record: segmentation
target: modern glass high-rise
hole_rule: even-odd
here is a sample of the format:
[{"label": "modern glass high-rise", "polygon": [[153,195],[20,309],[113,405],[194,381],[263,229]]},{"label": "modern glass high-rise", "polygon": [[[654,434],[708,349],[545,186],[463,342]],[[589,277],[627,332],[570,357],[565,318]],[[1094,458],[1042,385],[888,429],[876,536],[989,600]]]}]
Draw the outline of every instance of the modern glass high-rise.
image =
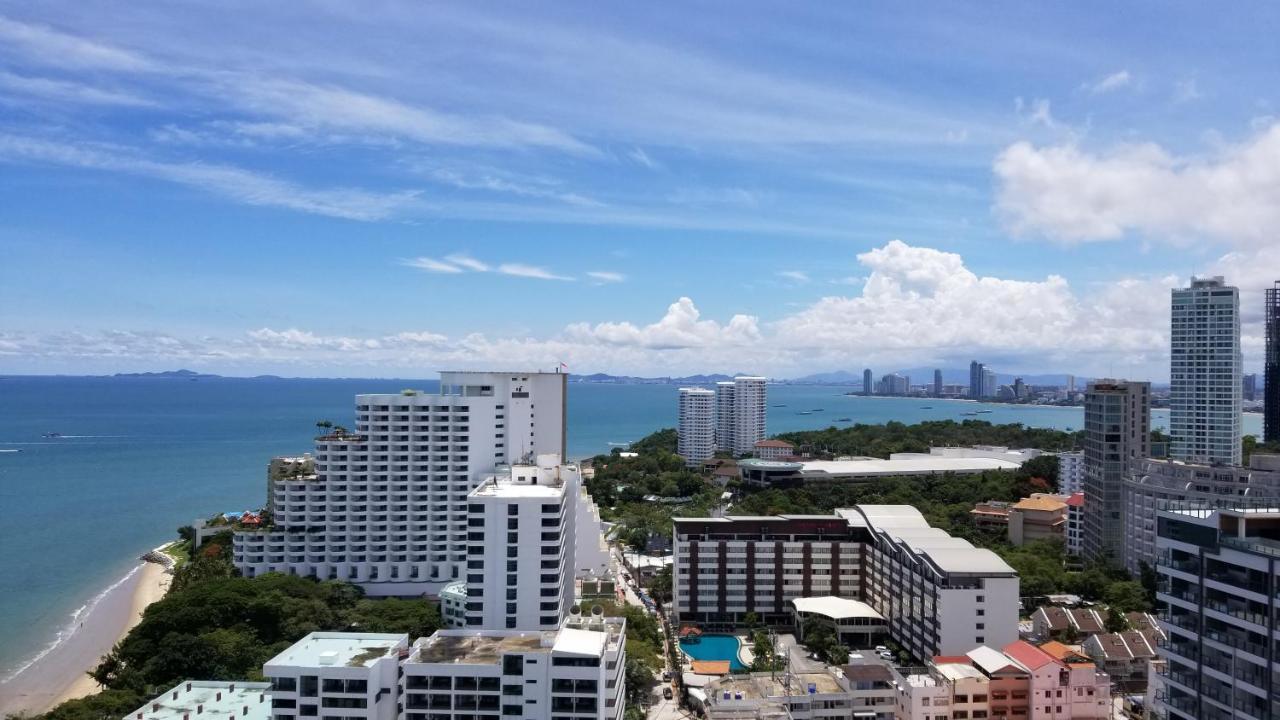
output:
[{"label": "modern glass high-rise", "polygon": [[1241,380],[1243,363],[1240,347],[1239,293],[1237,288],[1226,285],[1221,275],[1210,278],[1193,278],[1190,287],[1173,289],[1171,307],[1171,412],[1170,416],[1171,456],[1176,459],[1215,463],[1241,464],[1242,417]]},{"label": "modern glass high-rise", "polygon": [[1269,442],[1280,442],[1280,280],[1271,288],[1266,289],[1264,321],[1265,327],[1264,385],[1264,439]]},{"label": "modern glass high-rise", "polygon": [[1125,479],[1134,460],[1150,456],[1150,383],[1103,379],[1089,383],[1085,393],[1084,485],[1083,540],[1085,557],[1092,559],[1109,559],[1118,563],[1124,556],[1123,492]]},{"label": "modern glass high-rise", "polygon": [[943,377],[941,369],[934,369],[933,386],[933,395],[936,397],[941,397],[943,390]]},{"label": "modern glass high-rise", "polygon": [[870,396],[874,394],[874,383],[872,370],[868,368],[863,371],[863,394],[866,396]]},{"label": "modern glass high-rise", "polygon": [[977,399],[984,396],[985,365],[976,361],[972,361],[970,365],[969,382],[969,397]]}]

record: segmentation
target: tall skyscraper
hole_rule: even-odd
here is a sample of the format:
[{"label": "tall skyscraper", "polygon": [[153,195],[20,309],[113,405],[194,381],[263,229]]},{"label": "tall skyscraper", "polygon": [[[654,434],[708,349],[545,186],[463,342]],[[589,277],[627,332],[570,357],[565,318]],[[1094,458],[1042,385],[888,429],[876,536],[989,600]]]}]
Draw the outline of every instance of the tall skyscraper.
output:
[{"label": "tall skyscraper", "polygon": [[715,412],[716,400],[714,391],[702,388],[680,388],[678,392],[678,452],[685,460],[687,466],[695,468],[714,455],[715,449]]},{"label": "tall skyscraper", "polygon": [[984,396],[984,374],[985,368],[983,364],[976,361],[972,361],[970,366],[969,381],[969,397],[975,399],[980,398]]},{"label": "tall skyscraper", "polygon": [[909,378],[895,373],[884,375],[881,380],[882,392],[886,395],[906,395],[909,391]]},{"label": "tall skyscraper", "polygon": [[870,396],[874,394],[874,384],[872,370],[868,368],[869,369],[864,369],[863,376],[863,394],[866,396]]},{"label": "tall skyscraper", "polygon": [[715,446],[718,451],[733,453],[734,449],[734,430],[733,426],[734,412],[734,398],[735,386],[733,381],[721,381],[716,383],[715,390]]},{"label": "tall skyscraper", "polygon": [[1242,400],[1251,402],[1257,399],[1257,373],[1250,373],[1242,376]]},{"label": "tall skyscraper", "polygon": [[753,453],[755,443],[765,438],[767,427],[767,381],[765,377],[739,376],[732,381],[718,382],[716,389],[716,450],[731,452],[739,457]]},{"label": "tall skyscraper", "polygon": [[1280,442],[1280,281],[1276,281],[1273,287],[1265,290],[1265,312],[1264,317],[1265,333],[1264,380],[1264,439],[1269,442]]},{"label": "tall skyscraper", "polygon": [[234,539],[234,564],[246,576],[277,572],[357,583],[372,595],[413,595],[436,592],[446,583],[460,578],[467,564],[468,493],[501,465],[514,465],[547,453],[563,457],[566,449],[566,373],[442,372],[439,393],[406,392],[356,396],[355,431],[334,430],[315,439],[314,475],[293,474],[274,479],[270,502],[271,527],[237,532]]},{"label": "tall skyscraper", "polygon": [[1173,289],[1171,300],[1171,412],[1170,417],[1171,457],[1183,460],[1240,464],[1242,432],[1240,321],[1238,288],[1226,285],[1221,275],[1210,278],[1193,278],[1190,287]]},{"label": "tall skyscraper", "polygon": [[1087,558],[1098,559],[1108,558],[1118,564],[1124,556],[1123,549],[1124,526],[1123,521],[1124,483],[1132,461],[1150,456],[1150,384],[1146,382],[1132,382],[1120,380],[1096,380],[1088,384],[1085,395],[1084,486],[1084,551]]},{"label": "tall skyscraper", "polygon": [[733,419],[734,433],[734,455],[744,456],[753,453],[756,442],[765,439],[767,427],[767,380],[763,377],[742,376],[734,378],[734,415]]},{"label": "tall skyscraper", "polygon": [[943,377],[941,369],[934,369],[932,393],[934,397],[941,397],[943,392]]},{"label": "tall skyscraper", "polygon": [[979,397],[993,397],[998,394],[999,388],[995,371],[984,366],[982,372],[982,395]]}]

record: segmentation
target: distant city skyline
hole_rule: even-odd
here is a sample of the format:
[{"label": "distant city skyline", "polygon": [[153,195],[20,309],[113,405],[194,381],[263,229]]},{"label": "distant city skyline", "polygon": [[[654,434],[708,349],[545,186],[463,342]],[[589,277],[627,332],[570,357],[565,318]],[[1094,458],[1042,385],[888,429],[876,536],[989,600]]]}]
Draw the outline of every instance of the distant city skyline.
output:
[{"label": "distant city skyline", "polygon": [[735,5],[732,33],[713,6],[603,8],[583,2],[484,10],[465,5],[389,3],[370,10],[305,3],[244,7],[17,3],[0,0],[0,206],[0,373],[91,374],[180,368],[234,375],[428,377],[436,367],[568,366],[575,371],[644,375],[746,370],[784,378],[837,369],[961,366],[975,358],[999,370],[1169,380],[1168,292],[1196,275],[1222,275],[1240,291],[1244,372],[1263,372],[1263,290],[1278,279],[1273,254],[1280,220],[1280,103],[1279,7],[956,4],[918,15],[892,5],[778,7],[752,2]]}]

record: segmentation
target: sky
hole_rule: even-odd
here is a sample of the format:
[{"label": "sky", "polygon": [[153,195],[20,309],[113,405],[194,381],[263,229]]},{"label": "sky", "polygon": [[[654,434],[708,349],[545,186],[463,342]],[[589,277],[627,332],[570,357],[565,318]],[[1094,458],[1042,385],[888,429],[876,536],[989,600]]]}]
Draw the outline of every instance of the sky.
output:
[{"label": "sky", "polygon": [[787,378],[822,371],[965,365],[976,358],[1002,371],[1168,379],[1169,290],[1196,275],[1222,274],[1241,290],[1245,371],[1260,370],[1262,289],[1280,278],[1280,9],[1269,3],[654,3],[14,2],[0,0],[0,374],[87,374],[184,368],[235,375],[429,377],[443,367],[518,367],[648,375],[742,371]]}]

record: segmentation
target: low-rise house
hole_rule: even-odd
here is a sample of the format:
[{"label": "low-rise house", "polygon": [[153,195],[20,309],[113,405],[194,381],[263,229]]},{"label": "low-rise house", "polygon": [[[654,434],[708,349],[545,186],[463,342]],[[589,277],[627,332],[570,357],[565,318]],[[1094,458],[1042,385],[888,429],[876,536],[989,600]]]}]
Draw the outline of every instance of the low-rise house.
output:
[{"label": "low-rise house", "polygon": [[936,662],[922,668],[893,668],[893,681],[898,693],[895,699],[895,717],[901,720],[949,720],[953,718],[990,718],[990,680],[981,670],[965,662]]},{"label": "low-rise house", "polygon": [[1149,664],[1158,657],[1156,649],[1165,635],[1158,627],[1143,631],[1133,630],[1117,633],[1100,633],[1087,638],[1082,645],[1083,652],[1093,659],[1096,665],[1108,673],[1123,692],[1143,692],[1147,686]]},{"label": "low-rise house", "polygon": [[1065,540],[1068,506],[1063,497],[1046,494],[1034,494],[1020,500],[1009,507],[1007,519],[1008,527],[1008,538],[1011,544],[1019,546],[1038,540],[1047,539]]},{"label": "low-rise house", "polygon": [[788,458],[794,456],[795,452],[795,446],[788,442],[775,439],[766,439],[755,442],[754,451],[755,457],[768,460]]},{"label": "low-rise house", "polygon": [[996,532],[1006,532],[1009,523],[1010,503],[995,500],[976,504],[970,512],[971,519],[978,528]]},{"label": "low-rise house", "polygon": [[1003,647],[1003,653],[1026,669],[1030,676],[1030,691],[1031,719],[1036,720],[1103,720],[1109,716],[1110,694],[1110,678],[1105,672],[1100,671],[1086,658],[1077,658],[1072,661],[1057,658],[1052,654],[1022,639]]},{"label": "low-rise house", "polygon": [[1035,639],[1042,640],[1057,639],[1082,640],[1086,637],[1105,631],[1105,620],[1103,614],[1097,610],[1086,608],[1066,608],[1055,606],[1042,606],[1032,613],[1032,634]]}]

